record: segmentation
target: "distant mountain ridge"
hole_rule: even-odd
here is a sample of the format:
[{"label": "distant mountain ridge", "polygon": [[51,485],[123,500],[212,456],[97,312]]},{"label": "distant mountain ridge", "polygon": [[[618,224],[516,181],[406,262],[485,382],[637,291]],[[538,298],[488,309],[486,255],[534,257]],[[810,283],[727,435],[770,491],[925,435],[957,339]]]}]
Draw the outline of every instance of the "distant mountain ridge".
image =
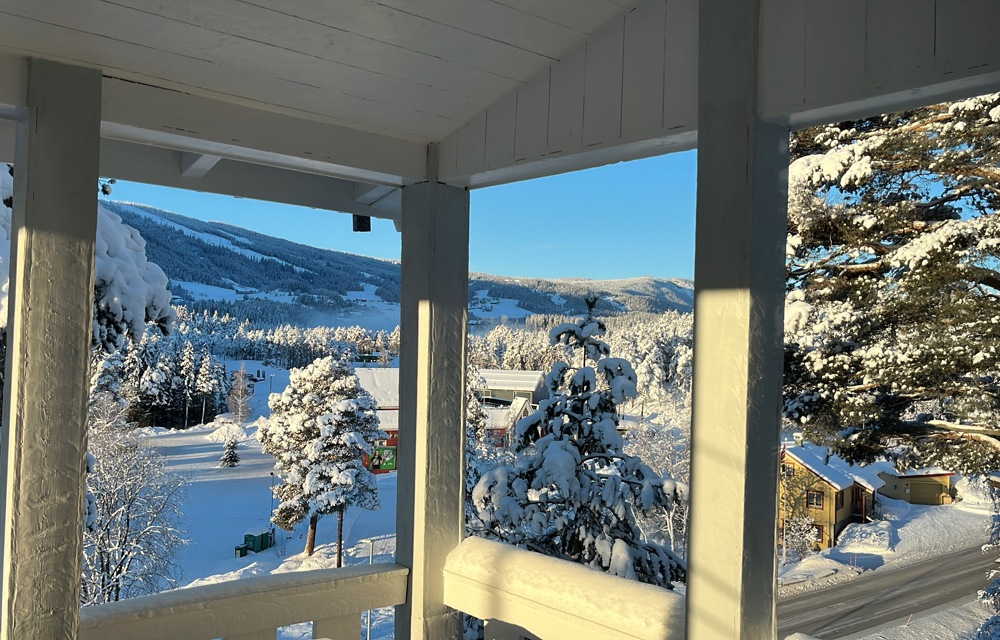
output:
[{"label": "distant mountain ridge", "polygon": [[[103,200],[102,204],[143,235],[148,258],[162,267],[170,280],[175,298],[182,302],[260,300],[268,303],[295,304],[329,313],[358,316],[374,309],[389,314],[399,306],[400,262],[311,247],[223,223],[202,221],[141,204]],[[515,278],[474,273],[470,275],[470,320],[519,319],[532,314],[578,315],[586,309],[582,298],[590,292],[600,295],[599,311],[607,313],[638,311],[657,313],[672,310],[687,312],[693,307],[693,283],[688,280],[645,277],[617,280]]]}]

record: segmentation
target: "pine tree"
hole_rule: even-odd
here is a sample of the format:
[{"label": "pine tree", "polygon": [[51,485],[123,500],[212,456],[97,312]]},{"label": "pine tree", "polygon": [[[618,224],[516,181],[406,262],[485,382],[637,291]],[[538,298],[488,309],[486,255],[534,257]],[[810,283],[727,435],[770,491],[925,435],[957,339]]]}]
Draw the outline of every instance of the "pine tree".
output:
[{"label": "pine tree", "polygon": [[580,350],[582,366],[576,370],[560,361],[545,378],[551,395],[540,403],[536,412],[519,422],[516,428],[518,459],[513,467],[500,467],[483,475],[474,491],[473,501],[486,530],[483,535],[548,555],[570,560],[617,575],[669,588],[685,577],[684,563],[666,545],[644,540],[634,514],[658,507],[667,508],[682,497],[673,479],[661,477],[635,456],[625,454],[618,428],[618,406],[637,395],[635,372],[627,361],[609,357],[609,346],[599,338],[605,334],[605,323],[593,317],[596,297],[587,298],[588,316],[579,322],[561,324],[550,331],[550,342]]},{"label": "pine tree", "polygon": [[229,468],[238,466],[240,459],[237,449],[238,442],[235,437],[231,436],[226,438],[224,446],[224,451],[222,457],[220,457],[220,467],[225,467]]},{"label": "pine tree", "polygon": [[206,419],[206,411],[210,399],[213,408],[212,415],[215,415],[217,393],[220,386],[219,382],[215,375],[215,368],[213,365],[213,360],[207,349],[203,348],[200,354],[200,362],[195,382],[195,390],[197,394],[201,399],[201,423],[205,425]]},{"label": "pine tree", "polygon": [[371,452],[371,443],[388,436],[379,430],[374,398],[361,387],[349,360],[326,357],[315,361],[309,366],[291,371],[289,384],[282,394],[272,394],[269,401],[271,416],[258,432],[263,452],[275,456],[275,468],[282,481],[274,490],[281,502],[272,516],[272,522],[288,531],[308,517],[309,525],[306,547],[306,555],[312,555],[315,547],[316,526],[321,515],[338,513],[338,567],[342,560],[342,528],[344,511],[352,506],[375,510],[380,508],[376,479],[363,463],[363,457]]},{"label": "pine tree", "polygon": [[245,364],[241,363],[240,369],[232,375],[232,386],[227,399],[228,408],[236,420],[237,425],[241,426],[250,417],[250,401],[252,394],[251,382],[245,368]]},{"label": "pine tree", "polygon": [[183,384],[182,388],[184,403],[184,428],[190,427],[189,414],[191,401],[195,390],[196,382],[196,362],[194,346],[189,339],[185,343],[180,364],[180,378]]},{"label": "pine tree", "polygon": [[1000,224],[1000,93],[968,100],[799,131],[792,137],[793,162],[789,170],[788,296],[786,306],[785,416],[812,440],[829,444],[851,461],[867,460],[890,453],[901,467],[935,464],[964,473],[1000,468],[1000,450],[995,439],[973,431],[996,428],[1000,414],[1000,324],[998,320]]}]

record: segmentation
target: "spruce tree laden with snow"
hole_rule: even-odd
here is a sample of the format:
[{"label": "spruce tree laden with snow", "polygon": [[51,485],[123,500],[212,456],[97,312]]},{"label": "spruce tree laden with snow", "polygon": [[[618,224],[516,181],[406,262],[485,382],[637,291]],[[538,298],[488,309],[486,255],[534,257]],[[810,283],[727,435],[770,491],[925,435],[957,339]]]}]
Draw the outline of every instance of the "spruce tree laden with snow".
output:
[{"label": "spruce tree laden with snow", "polygon": [[609,357],[609,346],[599,338],[605,334],[605,324],[592,316],[596,298],[589,297],[587,317],[579,322],[561,324],[550,331],[550,342],[581,350],[581,362],[590,363],[575,370],[562,361],[556,364],[545,379],[551,395],[540,402],[537,411],[519,422],[515,432],[518,457],[513,467],[501,467],[484,474],[474,490],[473,501],[485,529],[481,535],[617,575],[669,588],[685,578],[685,566],[667,545],[644,539],[636,522],[635,512],[647,512],[656,507],[669,509],[682,496],[675,480],[660,476],[638,458],[624,453],[622,439],[618,432],[618,406],[637,395],[635,371],[626,360]]},{"label": "spruce tree laden with snow", "polygon": [[225,439],[223,456],[220,459],[220,467],[230,468],[238,466],[240,459],[237,449],[238,442],[235,437],[230,436]]},{"label": "spruce tree laden with snow", "polygon": [[800,131],[793,135],[789,187],[784,415],[813,441],[827,443],[852,462],[890,455],[900,467],[935,465],[968,474],[1000,467],[1000,449],[995,438],[979,431],[997,429],[1000,412],[1000,297],[1000,93]]},{"label": "spruce tree laden with snow", "polygon": [[388,438],[379,428],[375,401],[361,385],[349,361],[327,357],[317,360],[307,367],[291,370],[289,384],[282,393],[270,395],[271,417],[259,428],[258,435],[264,452],[275,456],[275,470],[283,482],[273,490],[281,502],[272,515],[272,522],[285,530],[292,530],[296,524],[308,519],[309,525],[305,553],[312,556],[315,546],[316,527],[321,516],[334,513],[338,515],[338,567],[342,564],[343,516],[346,509],[353,506],[373,510],[380,508],[376,478],[363,464],[363,457],[371,454],[373,441]]},{"label": "spruce tree laden with snow", "polygon": [[232,374],[232,387],[229,393],[227,400],[228,407],[239,426],[243,425],[245,421],[249,419],[251,410],[250,403],[252,395],[252,382],[246,372],[245,364],[241,364],[240,369]]}]

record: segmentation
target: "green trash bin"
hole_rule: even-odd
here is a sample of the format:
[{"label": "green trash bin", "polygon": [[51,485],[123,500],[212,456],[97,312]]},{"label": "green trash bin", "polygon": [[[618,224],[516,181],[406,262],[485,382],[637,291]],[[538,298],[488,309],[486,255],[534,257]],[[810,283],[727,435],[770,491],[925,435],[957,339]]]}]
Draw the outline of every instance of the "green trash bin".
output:
[{"label": "green trash bin", "polygon": [[260,539],[261,539],[260,550],[264,550],[269,549],[272,545],[271,534],[267,530],[261,534]]},{"label": "green trash bin", "polygon": [[235,545],[235,557],[239,558],[246,557],[248,552],[248,548],[245,544],[243,545]]}]

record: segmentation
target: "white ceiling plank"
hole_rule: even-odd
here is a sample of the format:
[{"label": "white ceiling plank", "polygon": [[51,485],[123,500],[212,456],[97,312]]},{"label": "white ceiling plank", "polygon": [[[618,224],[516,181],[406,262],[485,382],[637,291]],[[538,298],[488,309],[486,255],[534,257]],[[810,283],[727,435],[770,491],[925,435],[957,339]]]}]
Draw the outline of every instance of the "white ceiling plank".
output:
[{"label": "white ceiling plank", "polygon": [[[405,108],[405,100],[372,100],[338,91],[330,91],[279,78],[263,78],[249,70],[240,77],[258,79],[256,83],[234,82],[234,74],[215,70],[208,73],[185,73],[183,83],[157,76],[150,76],[148,67],[142,74],[117,67],[118,63],[127,62],[128,58],[98,54],[93,57],[73,51],[63,51],[58,55],[45,51],[44,58],[69,64],[102,68],[106,77],[113,77],[255,108],[369,132],[424,143],[439,139],[456,128],[462,121]],[[10,47],[3,41],[4,21],[0,21],[0,55],[6,53],[27,58],[41,55],[37,49]]]},{"label": "white ceiling plank", "polygon": [[104,139],[101,146],[101,175],[112,178],[203,192],[236,196],[390,219],[399,219],[399,210],[392,211],[390,202],[378,210],[354,201],[354,185],[352,181],[225,159],[221,160],[211,172],[200,178],[184,176],[179,172],[175,153],[171,150],[114,140]]},{"label": "white ceiling plank", "polygon": [[940,12],[936,15],[935,50],[937,57],[936,64],[939,72],[946,73],[974,68],[978,67],[991,59],[991,48],[995,51],[997,25],[1000,24],[1000,4],[994,0],[950,0],[948,4],[953,10]]},{"label": "white ceiling plank", "polygon": [[584,145],[614,142],[620,138],[622,133],[622,94],[624,35],[625,21],[624,16],[619,16],[602,30],[599,36],[586,44],[583,138]]},{"label": "white ceiling plank", "polygon": [[698,84],[697,71],[698,49],[698,0],[669,0],[666,4],[664,85],[665,91],[663,102],[663,128],[668,130],[676,128],[685,129],[697,121],[697,106]]},{"label": "white ceiling plank", "polygon": [[485,162],[486,166],[499,166],[509,164],[514,160],[514,145],[516,133],[516,122],[517,92],[511,92],[494,104],[487,113],[486,125]]},{"label": "white ceiling plank", "polygon": [[[797,99],[801,100],[804,93],[804,75],[806,43],[806,3],[800,1],[776,0],[760,0],[761,23],[761,35],[759,42],[762,67],[772,69],[773,73],[761,75],[759,79],[761,92],[788,104]],[[836,57],[841,56],[840,51]]]},{"label": "white ceiling plank", "polygon": [[[348,3],[338,3],[334,12],[329,2],[305,2],[281,8],[283,13],[324,26],[343,30],[409,51],[416,52],[492,73],[514,80],[528,76],[549,61],[545,56],[495,40],[488,39],[445,23],[435,21],[373,1],[361,1]],[[277,11],[275,5],[264,0],[243,0],[246,5]],[[473,12],[478,3],[470,1],[463,10]]]},{"label": "white ceiling plank", "polygon": [[546,0],[542,2],[535,0],[492,0],[492,1],[564,26],[588,35],[593,35],[601,25],[621,14],[622,8],[632,3],[625,1],[621,5],[609,0]]},{"label": "white ceiling plank", "polygon": [[662,123],[664,83],[664,63],[666,4],[663,0],[653,0],[640,3],[625,14],[625,28],[622,101],[622,136],[631,139],[643,132],[659,128]]},{"label": "white ceiling plank", "polygon": [[426,174],[426,146],[341,127],[313,122],[115,79],[105,79],[103,116],[105,123],[104,136],[190,151],[271,164],[378,183],[397,184],[423,179]]},{"label": "white ceiling plank", "polygon": [[486,111],[479,114],[458,130],[458,148],[457,167],[459,172],[463,172],[480,167],[485,163],[486,130]]},{"label": "white ceiling plank", "polygon": [[401,12],[415,15],[527,51],[544,56],[552,60],[557,60],[579,43],[582,36],[586,34],[500,4],[481,0],[437,0],[415,3],[410,0],[381,0],[380,3]]},{"label": "white ceiling plank", "polygon": [[[18,9],[16,16],[0,8],[0,18],[16,23],[24,19],[42,21],[38,26],[52,38],[61,38],[63,47],[70,43],[96,43],[94,52],[104,61],[111,59],[126,59],[131,71],[142,71],[142,58],[134,59],[135,54],[156,55],[167,52],[173,56],[170,66],[161,65],[158,74],[168,77],[184,71],[194,62],[206,63],[219,82],[223,77],[236,92],[254,91],[259,83],[253,79],[261,70],[258,60],[268,59],[268,70],[276,77],[333,93],[340,93],[345,86],[354,87],[349,94],[367,101],[389,101],[403,94],[408,98],[396,108],[457,120],[455,124],[484,107],[493,96],[483,97],[474,94],[472,86],[462,91],[442,89],[410,79],[402,73],[395,76],[374,72],[339,62],[297,52],[288,48],[239,37],[222,35],[212,30],[101,2],[96,3],[90,11],[73,13],[77,0],[48,0],[45,4],[33,4]],[[497,95],[510,88],[510,81],[498,79]],[[4,44],[12,45],[18,42],[16,33],[26,33],[26,29],[18,28]],[[365,104],[357,103],[357,117],[364,117],[368,111]],[[37,33],[31,43],[21,42],[23,46],[37,46],[39,39]],[[322,104],[311,109],[324,109]]]},{"label": "white ceiling plank", "polygon": [[549,152],[566,152],[578,149],[582,144],[583,131],[586,58],[585,47],[581,47],[561,62],[553,65],[550,83],[550,96],[547,145]]},{"label": "white ceiling plank", "polygon": [[[99,6],[162,23],[203,30],[215,41],[236,38],[257,45],[277,48],[378,75],[423,85],[468,97],[496,91],[496,84],[506,85],[511,79],[486,71],[384,42],[343,29],[300,18],[271,7],[260,7],[237,0],[217,0],[193,3],[164,3],[153,0],[131,0],[127,8],[116,0],[104,0]],[[156,33],[159,38],[167,33]]]},{"label": "white ceiling plank", "polygon": [[527,158],[533,158],[544,152],[547,144],[548,116],[551,79],[551,67],[533,78],[528,84],[517,91],[515,129],[514,157],[515,161]]},{"label": "white ceiling plank", "polygon": [[[865,15],[867,0],[844,0],[836,6],[826,3],[812,2],[806,3],[804,38],[806,46],[803,70],[805,95],[823,101],[833,98],[855,83],[855,77],[863,78],[865,71],[865,25],[863,21],[846,19],[853,15]],[[775,72],[773,84],[789,86],[789,79]],[[806,69],[815,71],[816,75],[811,75]],[[830,51],[837,51],[837,56],[830,55]]]},{"label": "white ceiling plank", "polygon": [[925,42],[934,42],[937,0],[880,0],[867,2],[866,67],[868,71],[867,80],[873,90],[893,89],[908,86],[934,67],[935,48],[926,46]]},{"label": "white ceiling plank", "polygon": [[200,154],[183,151],[178,151],[178,162],[181,175],[185,177],[194,178],[200,178],[205,176],[221,159],[222,157],[205,154]]}]

